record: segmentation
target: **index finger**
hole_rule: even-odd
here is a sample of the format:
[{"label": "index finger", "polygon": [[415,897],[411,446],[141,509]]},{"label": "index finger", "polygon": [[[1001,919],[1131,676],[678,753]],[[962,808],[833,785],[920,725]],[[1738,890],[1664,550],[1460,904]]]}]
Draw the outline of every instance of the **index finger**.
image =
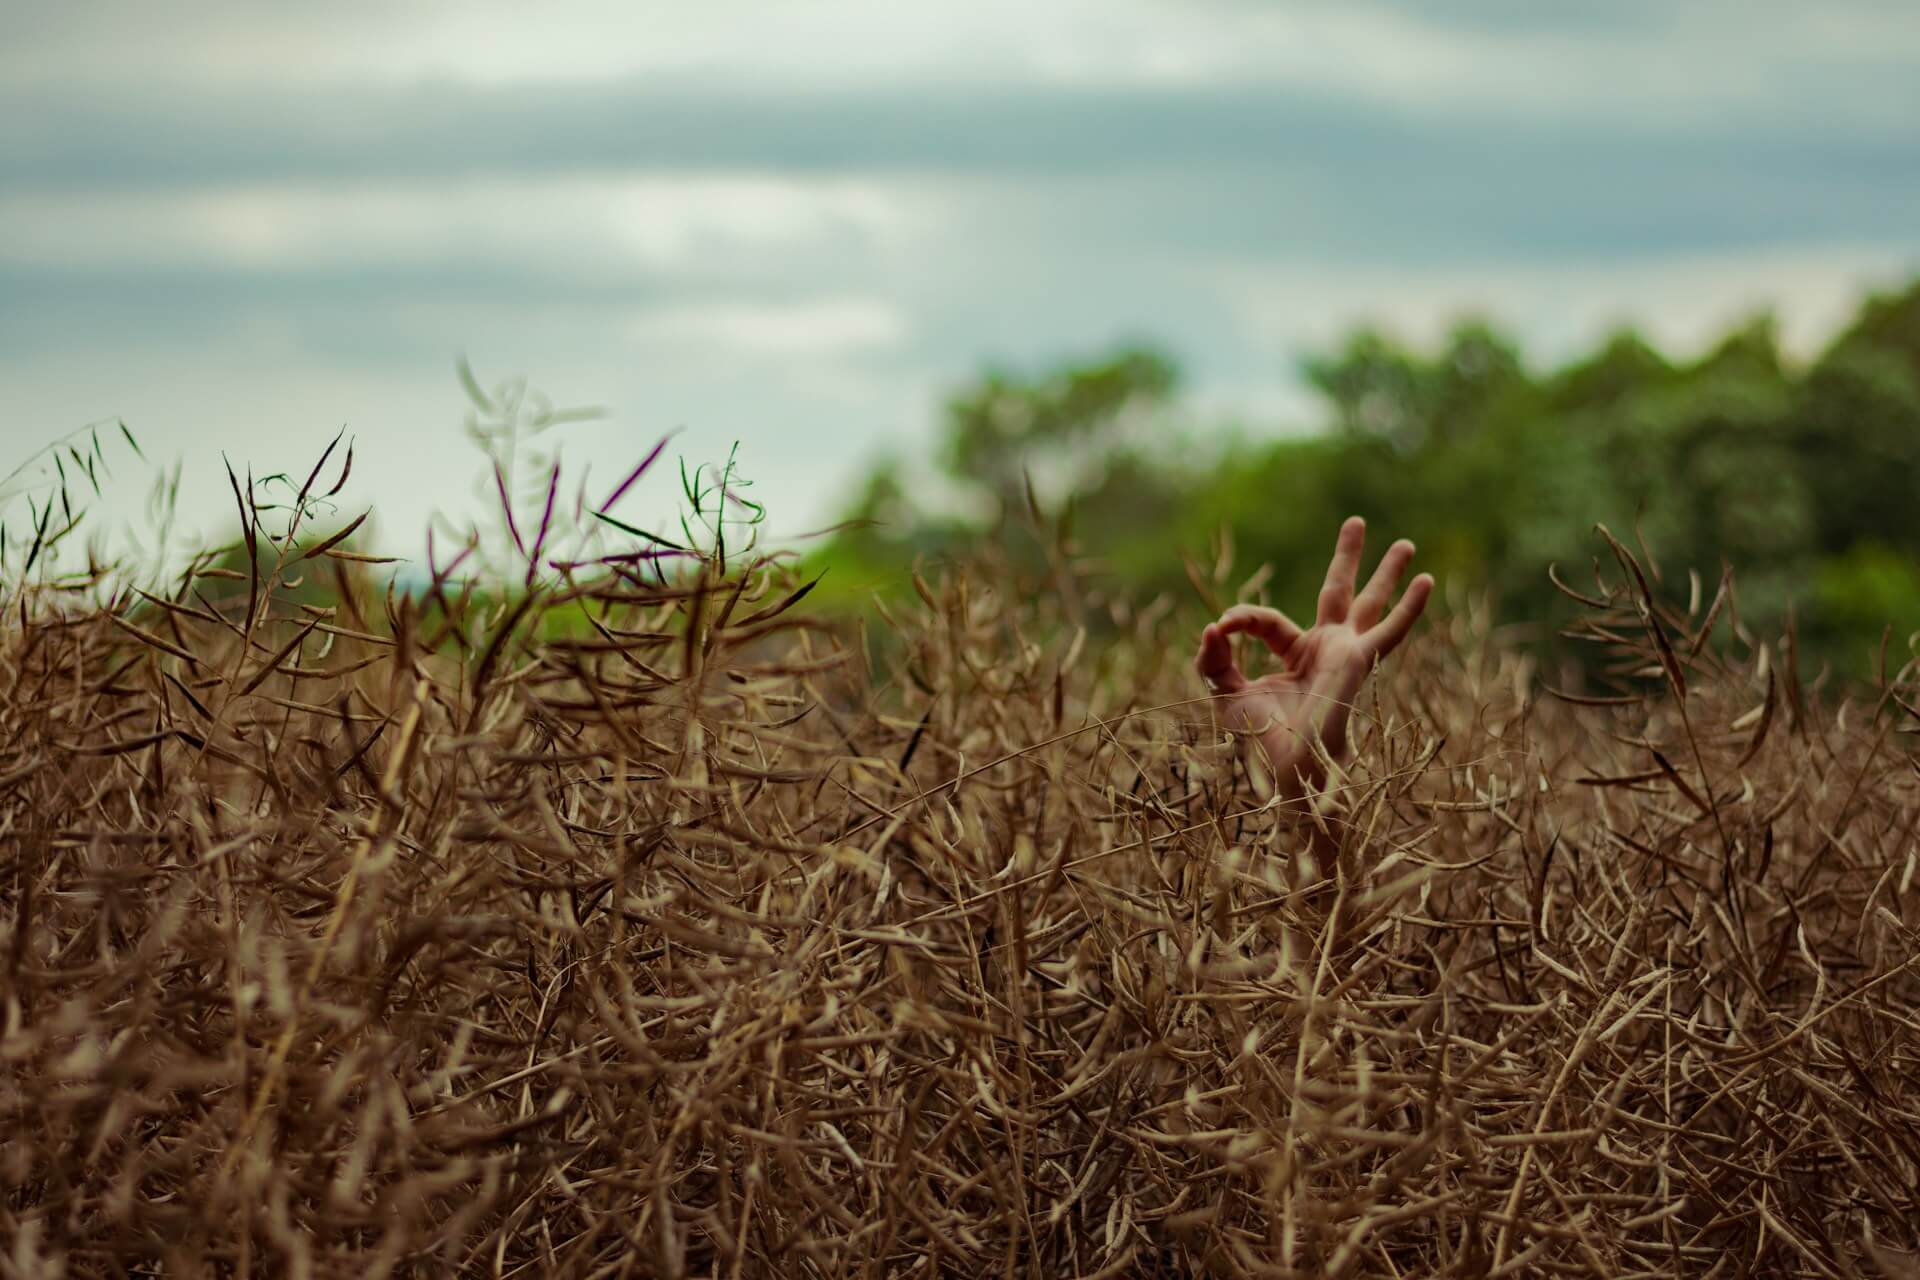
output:
[{"label": "index finger", "polygon": [[1301,628],[1284,613],[1276,609],[1248,604],[1241,604],[1228,609],[1221,617],[1217,625],[1227,634],[1247,633],[1259,637],[1274,654],[1284,659],[1303,633]]}]

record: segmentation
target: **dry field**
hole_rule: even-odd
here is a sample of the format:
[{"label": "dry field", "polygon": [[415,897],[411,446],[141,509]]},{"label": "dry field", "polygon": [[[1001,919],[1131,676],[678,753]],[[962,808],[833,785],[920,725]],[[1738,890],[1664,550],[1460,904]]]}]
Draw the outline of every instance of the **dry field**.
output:
[{"label": "dry field", "polygon": [[363,565],[299,537],[258,547],[267,570],[329,586],[324,606],[221,569],[143,595],[78,580],[7,580],[0,649],[0,1275],[657,1276],[1920,1275],[1920,896],[1915,853],[1920,794],[1898,670],[1879,696],[1810,693],[1776,637],[1749,636],[1713,587],[1643,587],[1610,548],[1582,630],[1600,696],[1568,702],[1468,610],[1428,624],[1367,690],[1330,822],[1266,803],[1186,666],[1200,606],[1128,608],[1082,583],[1018,591],[990,564],[930,574],[915,602],[867,630],[817,624],[779,563],[606,563],[523,597],[382,594]]}]

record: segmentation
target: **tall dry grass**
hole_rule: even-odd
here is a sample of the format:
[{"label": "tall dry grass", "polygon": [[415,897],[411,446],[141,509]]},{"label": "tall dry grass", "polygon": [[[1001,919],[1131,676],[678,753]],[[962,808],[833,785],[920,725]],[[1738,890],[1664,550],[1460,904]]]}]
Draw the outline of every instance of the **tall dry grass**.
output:
[{"label": "tall dry grass", "polygon": [[[363,564],[297,528],[252,548],[260,576],[200,561],[169,590],[142,595],[77,579],[10,582],[0,646],[0,1274],[95,1275],[1913,1275],[1920,1238],[1920,893],[1914,864],[1920,793],[1897,672],[1880,702],[1821,703],[1773,647],[1742,633],[1725,594],[1664,607],[1623,548],[1588,596],[1592,666],[1623,692],[1563,702],[1469,610],[1428,628],[1369,687],[1335,811],[1315,816],[1264,803],[1187,669],[1193,611],[1105,600],[1085,581],[1022,589],[991,564],[938,573],[873,635],[815,624],[779,562],[617,558],[540,574],[532,596],[377,591]],[[272,590],[296,577],[333,582],[331,606]]]}]

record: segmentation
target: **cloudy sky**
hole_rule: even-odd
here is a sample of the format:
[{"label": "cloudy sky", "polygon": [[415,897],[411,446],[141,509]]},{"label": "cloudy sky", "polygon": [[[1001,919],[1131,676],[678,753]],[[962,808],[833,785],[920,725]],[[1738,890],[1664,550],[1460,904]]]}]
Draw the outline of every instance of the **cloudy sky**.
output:
[{"label": "cloudy sky", "polygon": [[670,428],[690,460],[739,454],[784,532],[828,521],[872,456],[925,449],[939,394],[988,359],[1035,362],[1151,335],[1180,355],[1202,404],[1278,432],[1312,421],[1292,371],[1300,353],[1366,318],[1423,338],[1463,311],[1488,311],[1549,356],[1629,319],[1684,348],[1753,307],[1773,306],[1793,342],[1816,344],[1865,288],[1897,283],[1920,267],[1920,25],[1908,0],[1713,2],[1101,0],[763,0],[277,4],[96,1],[0,8],[0,468],[82,422],[119,415],[159,454],[186,458],[189,496],[218,525],[219,452],[264,470],[301,467],[342,424],[359,442],[358,499],[378,506],[387,545],[410,551],[431,508],[472,509],[478,458],[462,440],[454,358],[465,351],[485,380],[523,373],[560,400],[606,405],[609,420],[573,429],[567,457],[610,478]]}]

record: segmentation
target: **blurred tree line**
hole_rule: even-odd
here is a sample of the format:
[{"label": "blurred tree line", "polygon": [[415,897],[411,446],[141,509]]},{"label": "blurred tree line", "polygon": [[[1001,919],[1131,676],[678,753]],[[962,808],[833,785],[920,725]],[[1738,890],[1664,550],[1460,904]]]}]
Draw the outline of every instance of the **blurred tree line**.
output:
[{"label": "blurred tree line", "polygon": [[1030,512],[1036,502],[1118,592],[1190,592],[1182,555],[1206,560],[1225,526],[1243,569],[1270,562],[1267,597],[1295,613],[1310,609],[1339,518],[1358,511],[1384,536],[1414,537],[1423,568],[1491,594],[1501,620],[1529,624],[1543,640],[1568,607],[1546,576],[1551,562],[1569,583],[1591,582],[1598,521],[1651,550],[1671,595],[1684,604],[1692,568],[1712,595],[1724,559],[1734,567],[1740,617],[1765,636],[1794,611],[1804,651],[1851,677],[1868,674],[1885,625],[1892,624],[1891,666],[1901,664],[1920,618],[1920,281],[1901,293],[1867,298],[1848,327],[1809,363],[1786,358],[1769,317],[1740,324],[1697,360],[1675,360],[1628,330],[1554,369],[1531,369],[1511,339],[1483,322],[1460,323],[1435,350],[1416,350],[1370,328],[1303,362],[1303,375],[1325,404],[1322,430],[1264,438],[1203,436],[1179,404],[1179,370],[1166,354],[1138,345],[1040,372],[990,371],[947,401],[938,460],[954,502],[930,505],[910,490],[897,462],[878,466],[849,514],[856,521],[818,555],[843,590],[899,589],[913,563],[964,553],[987,539],[1040,573],[1047,550]]}]

